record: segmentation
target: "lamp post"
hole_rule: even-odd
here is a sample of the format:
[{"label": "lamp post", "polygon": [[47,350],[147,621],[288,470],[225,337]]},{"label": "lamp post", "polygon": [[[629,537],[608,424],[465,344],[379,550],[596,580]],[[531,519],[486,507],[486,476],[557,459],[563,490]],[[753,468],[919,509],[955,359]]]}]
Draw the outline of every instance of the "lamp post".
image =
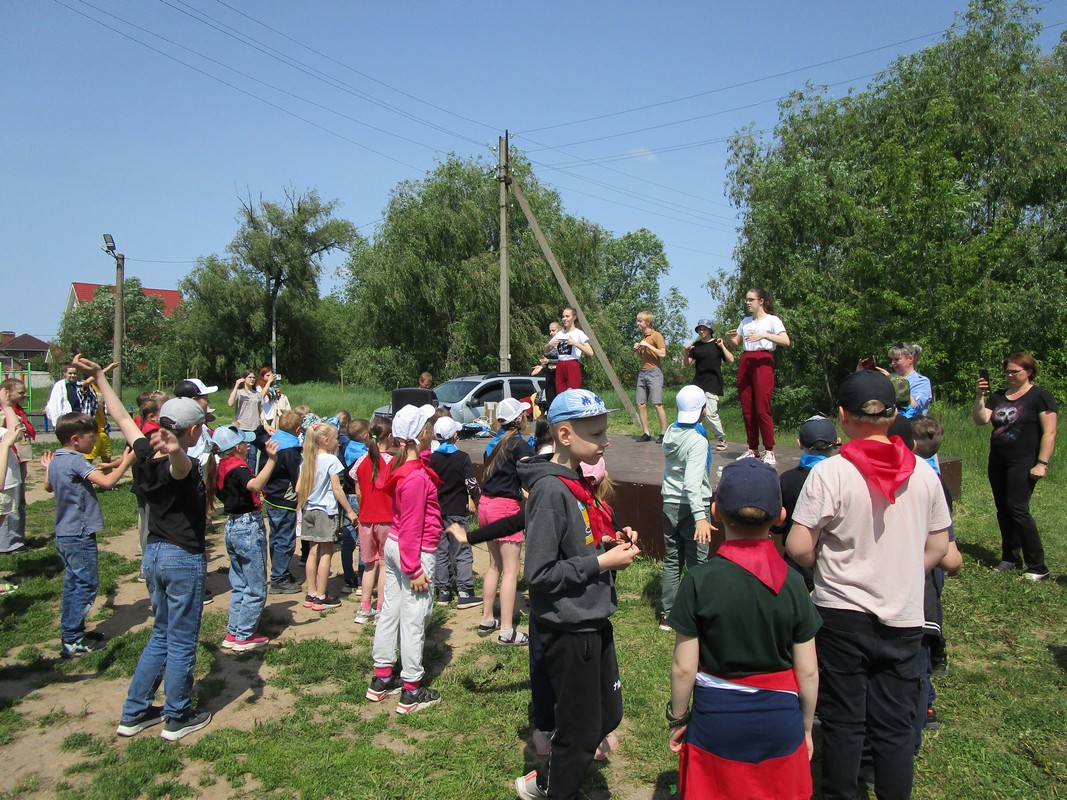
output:
[{"label": "lamp post", "polygon": [[116,365],[112,381],[112,385],[117,395],[121,398],[122,382],[122,349],[124,322],[124,255],[116,252],[116,245],[112,235],[105,233],[103,237],[105,243],[103,249],[116,260],[116,269],[114,327],[112,360]]}]

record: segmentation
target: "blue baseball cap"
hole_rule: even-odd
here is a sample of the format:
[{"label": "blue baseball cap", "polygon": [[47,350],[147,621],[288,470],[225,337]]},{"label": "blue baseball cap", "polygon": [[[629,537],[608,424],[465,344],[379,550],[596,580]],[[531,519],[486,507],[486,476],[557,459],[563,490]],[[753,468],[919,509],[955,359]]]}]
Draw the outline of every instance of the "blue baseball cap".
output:
[{"label": "blue baseball cap", "polygon": [[[755,458],[747,458],[728,463],[724,468],[713,500],[722,514],[734,521],[761,524],[775,521],[782,508],[782,497],[780,480],[776,470],[771,466]],[[742,508],[756,508],[764,511],[767,516],[763,523],[753,520],[739,519],[737,515]]]},{"label": "blue baseball cap", "polygon": [[217,448],[219,452],[225,452],[232,449],[243,442],[248,443],[255,441],[255,433],[251,431],[243,431],[232,424],[218,427],[211,437],[213,445]]},{"label": "blue baseball cap", "polygon": [[548,423],[552,424],[573,419],[596,417],[607,414],[618,409],[608,409],[601,398],[593,392],[583,389],[569,389],[555,396],[547,412]]}]

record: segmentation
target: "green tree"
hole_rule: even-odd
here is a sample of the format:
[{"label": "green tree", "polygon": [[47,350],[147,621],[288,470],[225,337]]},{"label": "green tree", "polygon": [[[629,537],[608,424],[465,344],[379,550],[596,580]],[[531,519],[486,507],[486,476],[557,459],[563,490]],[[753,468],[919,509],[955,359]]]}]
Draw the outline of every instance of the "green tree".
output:
[{"label": "green tree", "polygon": [[[138,277],[125,278],[123,295],[124,328],[122,362],[124,379],[131,384],[154,381],[165,358],[173,324],[163,315],[163,303],[160,298],[147,296]],[[53,361],[53,369],[57,370],[78,351],[105,364],[112,360],[114,327],[115,295],[113,286],[104,285],[97,288],[91,301],[75,306],[62,319],[57,339],[60,358]]]},{"label": "green tree", "polygon": [[[499,348],[499,186],[494,166],[485,160],[464,160],[452,155],[420,181],[404,181],[395,188],[374,243],[361,243],[352,249],[345,270],[344,300],[354,308],[350,348],[344,371],[360,382],[382,386],[410,385],[424,369],[442,376],[497,368]],[[594,223],[565,214],[558,196],[539,184],[521,153],[511,150],[511,168],[551,244],[554,253],[616,367],[637,369],[632,350],[634,314],[646,307],[670,321],[681,297],[674,294],[666,305],[660,297],[658,281],[668,267],[661,242],[645,229],[617,239]],[[558,319],[565,300],[518,205],[512,202],[509,222],[511,364],[513,369],[524,370],[535,365],[546,340],[548,322]],[[595,384],[607,383],[587,358]]]},{"label": "green tree", "polygon": [[277,371],[279,305],[284,290],[294,304],[302,301],[313,306],[318,299],[318,279],[321,271],[323,256],[335,250],[347,250],[359,237],[352,222],[334,217],[338,200],[323,201],[313,189],[299,194],[294,188],[286,188],[284,202],[274,203],[260,199],[258,206],[250,199],[243,201],[239,212],[240,228],[229,249],[239,263],[259,277],[263,284],[265,293],[265,311],[269,326],[271,368]]},{"label": "green tree", "polygon": [[709,286],[723,308],[740,308],[741,293],[751,286],[766,286],[775,298],[795,345],[779,355],[779,406],[798,417],[814,409],[833,410],[835,387],[862,357],[873,354],[884,363],[887,347],[897,340],[917,341],[926,349],[920,369],[931,377],[939,396],[959,400],[972,391],[977,368],[995,366],[1010,349],[1027,348],[1052,365],[1067,361],[1067,253],[1065,249],[1067,90],[1067,45],[1062,41],[1051,54],[1041,54],[1033,41],[1039,27],[1028,3],[977,0],[941,43],[893,62],[867,91],[835,99],[809,85],[783,101],[773,139],[765,141],[750,129],[739,131],[731,142],[728,191],[745,218],[736,250],[737,272],[711,276]]}]

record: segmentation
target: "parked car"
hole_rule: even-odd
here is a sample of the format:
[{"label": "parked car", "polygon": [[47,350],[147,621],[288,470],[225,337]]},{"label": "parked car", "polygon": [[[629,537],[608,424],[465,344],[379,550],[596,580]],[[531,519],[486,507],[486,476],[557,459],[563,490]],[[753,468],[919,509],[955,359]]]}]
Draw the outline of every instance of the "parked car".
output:
[{"label": "parked car", "polygon": [[[498,403],[506,397],[523,398],[543,393],[544,377],[514,372],[464,373],[433,388],[440,407],[448,408],[453,418],[461,424],[471,422],[486,415],[486,404]],[[391,417],[392,412],[391,406],[383,406],[375,410],[375,415]]]}]

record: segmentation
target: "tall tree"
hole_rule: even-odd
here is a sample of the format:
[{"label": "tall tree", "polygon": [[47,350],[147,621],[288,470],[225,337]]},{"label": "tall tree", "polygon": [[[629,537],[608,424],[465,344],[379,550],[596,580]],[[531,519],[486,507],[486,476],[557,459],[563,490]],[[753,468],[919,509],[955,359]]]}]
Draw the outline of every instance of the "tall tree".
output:
[{"label": "tall tree", "polygon": [[241,263],[261,278],[265,291],[266,314],[270,328],[270,355],[272,369],[277,370],[278,304],[283,289],[287,290],[294,300],[302,300],[314,303],[318,298],[318,279],[321,271],[323,256],[335,250],[347,250],[360,238],[352,222],[334,217],[338,200],[323,201],[313,189],[299,194],[294,188],[286,188],[284,202],[274,203],[262,199],[255,205],[250,198],[242,201],[239,213],[240,229],[228,249]]},{"label": "tall tree", "polygon": [[939,44],[894,61],[867,91],[835,99],[808,85],[783,101],[773,139],[767,142],[748,128],[731,140],[729,193],[745,217],[736,251],[738,271],[710,277],[709,286],[725,308],[740,308],[740,294],[751,286],[764,285],[773,293],[795,344],[781,356],[779,405],[787,400],[795,417],[833,408],[836,383],[865,355],[883,358],[888,346],[898,340],[918,341],[926,349],[921,367],[942,397],[960,399],[972,389],[977,368],[994,365],[1011,349],[1027,348],[1051,364],[1067,364],[1067,219],[1067,69],[1067,43],[1046,55],[1037,50],[1035,9],[1025,2],[977,0]]}]

